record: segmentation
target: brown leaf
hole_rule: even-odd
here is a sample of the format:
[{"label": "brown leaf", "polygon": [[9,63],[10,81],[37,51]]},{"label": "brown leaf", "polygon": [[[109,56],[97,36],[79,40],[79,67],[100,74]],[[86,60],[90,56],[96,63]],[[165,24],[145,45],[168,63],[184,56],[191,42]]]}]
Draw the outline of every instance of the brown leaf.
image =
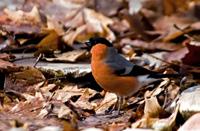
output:
[{"label": "brown leaf", "polygon": [[145,104],[144,113],[144,117],[155,118],[159,117],[160,112],[162,112],[163,111],[161,107],[158,102],[156,97],[152,97],[148,99],[147,97],[145,100]]},{"label": "brown leaf", "polygon": [[7,67],[15,67],[15,64],[11,63],[12,62],[5,61],[1,59],[0,60],[0,70],[4,70],[9,68]]},{"label": "brown leaf", "polygon": [[159,120],[154,123],[152,127],[155,129],[153,130],[174,130],[175,128],[176,120],[178,112],[179,106],[177,106],[173,113],[168,118],[162,119]]},{"label": "brown leaf", "polygon": [[73,50],[75,51],[71,51],[64,53],[56,55],[55,54],[56,58],[44,58],[48,61],[52,61],[50,62],[54,61],[67,62],[76,62],[80,60],[84,60],[84,58],[87,58],[87,51],[85,50]]},{"label": "brown leaf", "polygon": [[29,68],[22,70],[18,72],[11,73],[7,76],[6,77],[5,83],[5,87],[4,87],[6,91],[16,92],[21,93],[27,92],[28,93],[34,93],[36,89],[35,89],[37,86],[37,84],[45,80],[45,79],[42,73],[37,69],[29,67]]},{"label": "brown leaf", "polygon": [[91,90],[86,89],[79,99],[74,103],[75,106],[81,109],[92,110],[94,110],[95,106],[96,105],[92,105],[92,104],[93,103],[89,102],[89,98],[95,94],[96,94],[96,92]]},{"label": "brown leaf", "polygon": [[56,31],[52,30],[48,32],[50,33],[41,41],[40,42],[36,47],[38,48],[38,52],[43,53],[48,50],[49,51],[54,51],[59,49],[59,36]]},{"label": "brown leaf", "polygon": [[199,102],[200,92],[200,86],[196,85],[198,86],[194,86],[187,89],[182,92],[179,98],[178,104],[180,104],[180,108],[179,110],[183,117],[187,119],[188,118],[194,114],[194,113],[198,113],[200,110]]},{"label": "brown leaf", "polygon": [[130,0],[128,1],[129,3],[129,14],[133,15],[134,14],[138,13],[141,9],[143,5],[143,1],[134,0]]},{"label": "brown leaf", "polygon": [[198,130],[200,129],[199,120],[200,122],[200,113],[196,113],[198,114],[195,114],[188,119],[178,130],[179,131],[184,131],[195,130],[193,131]]},{"label": "brown leaf", "polygon": [[180,62],[188,52],[188,50],[185,46],[184,48],[182,48],[176,51],[169,53],[168,53],[164,55],[164,59],[169,62],[178,61]]},{"label": "brown leaf", "polygon": [[[123,3],[122,2],[121,0],[99,0],[101,1],[97,0],[94,0],[94,4],[95,8],[97,11],[102,13],[107,16],[113,16],[117,14],[119,8],[121,8]],[[111,5],[113,6],[110,6]]]},{"label": "brown leaf", "polygon": [[192,42],[186,43],[186,46],[189,52],[182,58],[182,62],[185,64],[190,65],[199,65],[200,63],[200,58],[199,60],[200,56],[200,42],[194,41],[190,41]]},{"label": "brown leaf", "polygon": [[7,9],[6,9],[3,11],[7,14],[8,18],[9,19],[13,22],[17,24],[32,24],[34,25],[40,23],[42,21],[40,17],[40,14],[37,7],[33,7],[31,11],[29,12],[25,12],[21,10],[15,11],[14,12]]},{"label": "brown leaf", "polygon": [[79,27],[74,30],[69,30],[63,37],[64,42],[71,46],[75,40],[78,41],[84,41],[93,36],[97,35],[105,37],[109,39],[110,40],[115,40],[115,36],[113,32],[108,28],[108,25],[113,24],[113,20],[93,10],[86,8],[85,7],[82,11],[81,15],[82,19],[83,17],[84,23],[79,26]]},{"label": "brown leaf", "polygon": [[105,113],[106,110],[108,110],[108,108],[112,106],[112,105],[116,103],[117,99],[117,98],[116,94],[111,93],[107,92],[103,100],[99,105],[99,106],[95,108],[97,109],[95,109],[97,114],[101,114]]},{"label": "brown leaf", "polygon": [[59,100],[63,102],[65,102],[69,101],[71,97],[75,96],[79,96],[83,94],[85,90],[86,89],[80,89],[76,86],[65,85],[62,89],[59,89],[55,91],[55,95],[53,97],[54,99]]},{"label": "brown leaf", "polygon": [[25,12],[21,10],[13,11],[6,9],[4,10],[5,16],[3,18],[5,19],[1,19],[0,22],[5,29],[10,32],[14,32],[14,34],[27,33],[27,34],[38,33],[40,32],[40,28],[44,26],[43,21],[42,22],[40,14],[39,12],[37,8],[38,7],[33,7],[31,11],[29,12]]},{"label": "brown leaf", "polygon": [[163,0],[163,4],[164,12],[165,15],[171,15],[175,13],[177,12],[175,11],[181,11],[179,10],[186,11],[187,10],[189,6],[189,2],[184,0],[175,0],[177,1],[169,0]]},{"label": "brown leaf", "polygon": [[[17,104],[11,108],[9,107],[1,111],[0,116],[0,128],[1,130],[5,130],[10,129],[12,125],[11,122],[12,121],[16,121],[14,124],[13,122],[13,126],[17,126],[17,124],[15,123],[20,123],[22,124],[18,125],[19,127],[24,128],[28,130],[35,130],[40,129],[44,127],[52,126],[56,126],[60,128],[63,128],[64,124],[57,118],[53,117],[50,117],[41,119],[36,116],[40,113],[40,112],[45,104],[45,102],[39,98],[37,96],[29,101],[22,101]],[[54,107],[57,107],[57,105],[59,109],[59,104],[57,101],[58,104]],[[61,106],[62,104],[62,103],[60,104]],[[54,103],[56,103],[55,101]],[[70,125],[72,125],[71,123]]]},{"label": "brown leaf", "polygon": [[[181,36],[183,36],[184,32],[187,33],[191,31],[192,30],[194,29],[189,28],[185,28],[192,24],[192,23],[196,21],[195,20],[187,18],[188,17],[183,17],[175,15],[171,15],[173,16],[164,16],[157,19],[154,23],[155,24],[153,24],[157,31],[161,31],[163,35],[162,41],[165,42],[169,42]],[[179,30],[178,30],[173,26],[176,25],[181,29],[183,29],[183,32]]]},{"label": "brown leaf", "polygon": [[176,45],[171,43],[157,42],[148,42],[140,40],[131,40],[127,38],[121,40],[121,45],[127,44],[132,46],[135,47],[148,50],[163,50],[170,51],[174,51],[181,48],[183,46],[179,45]]},{"label": "brown leaf", "polygon": [[199,57],[200,55],[200,43],[197,41],[193,41],[187,40],[182,43],[186,45],[187,46],[183,48],[171,53],[165,55],[164,57],[165,57],[167,61],[171,62],[172,61],[182,61],[184,64],[189,65],[199,65],[200,63]]},{"label": "brown leaf", "polygon": [[7,61],[8,61],[15,58],[15,56],[10,54],[4,53],[0,53],[0,59]]},{"label": "brown leaf", "polygon": [[88,36],[86,35],[85,34],[87,26],[85,25],[81,25],[83,26],[79,26],[76,30],[68,31],[63,37],[64,42],[68,45],[72,46],[72,45],[79,35],[79,38],[82,33],[84,35],[82,37],[85,39],[87,39]]},{"label": "brown leaf", "polygon": [[108,28],[108,25],[113,24],[113,20],[99,13],[89,9],[84,9],[83,14],[84,12],[84,19],[87,26],[87,30],[88,32],[99,33],[100,36],[103,36],[109,39],[110,40],[115,40],[115,36],[113,32]]}]

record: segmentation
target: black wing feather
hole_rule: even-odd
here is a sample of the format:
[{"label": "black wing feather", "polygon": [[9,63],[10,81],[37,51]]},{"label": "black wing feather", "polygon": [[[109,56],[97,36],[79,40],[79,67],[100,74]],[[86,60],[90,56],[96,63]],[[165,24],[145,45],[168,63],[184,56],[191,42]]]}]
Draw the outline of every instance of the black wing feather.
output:
[{"label": "black wing feather", "polygon": [[108,50],[108,54],[105,62],[112,68],[115,74],[122,76],[137,76],[150,74],[154,74],[157,72],[154,72],[140,66],[134,64],[130,62],[120,55],[118,54],[116,50],[112,47],[111,46]]}]

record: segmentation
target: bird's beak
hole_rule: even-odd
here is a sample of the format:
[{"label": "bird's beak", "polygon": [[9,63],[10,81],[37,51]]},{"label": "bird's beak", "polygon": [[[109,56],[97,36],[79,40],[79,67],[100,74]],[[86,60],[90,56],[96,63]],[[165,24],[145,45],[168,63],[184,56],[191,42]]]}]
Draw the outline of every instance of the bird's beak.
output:
[{"label": "bird's beak", "polygon": [[91,43],[92,42],[87,41],[83,43],[87,46],[84,47],[84,49],[88,49],[86,50],[90,51],[92,46]]},{"label": "bird's beak", "polygon": [[91,47],[92,46],[90,41],[86,41],[85,44],[87,47]]}]

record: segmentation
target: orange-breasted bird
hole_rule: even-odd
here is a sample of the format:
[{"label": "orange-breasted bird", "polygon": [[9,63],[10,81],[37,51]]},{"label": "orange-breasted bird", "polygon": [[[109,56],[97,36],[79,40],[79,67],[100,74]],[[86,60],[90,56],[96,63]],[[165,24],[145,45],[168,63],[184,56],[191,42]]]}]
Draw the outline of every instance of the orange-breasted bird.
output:
[{"label": "orange-breasted bird", "polygon": [[92,74],[97,83],[105,90],[111,92],[115,93],[118,97],[118,101],[117,101],[116,105],[118,105],[118,111],[119,113],[120,109],[125,97],[130,96],[137,92],[141,86],[140,80],[140,76],[146,75],[148,79],[149,78],[161,78],[165,77],[176,76],[176,74],[163,74],[149,70],[143,67],[137,65],[127,60],[117,52],[117,50],[113,47],[112,43],[107,40],[107,39],[99,37],[94,38],[89,39],[89,41],[85,42],[85,43],[90,50],[92,56],[91,59],[91,64]]}]

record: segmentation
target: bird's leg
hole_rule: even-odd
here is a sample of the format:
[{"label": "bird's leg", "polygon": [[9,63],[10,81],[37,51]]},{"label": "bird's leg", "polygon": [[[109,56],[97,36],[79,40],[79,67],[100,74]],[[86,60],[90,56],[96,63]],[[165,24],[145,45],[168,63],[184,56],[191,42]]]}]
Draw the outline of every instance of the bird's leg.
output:
[{"label": "bird's leg", "polygon": [[115,102],[111,109],[107,111],[107,113],[111,113],[117,109],[118,109],[119,105],[118,102],[119,104],[119,97],[117,95],[117,99],[116,104]]},{"label": "bird's leg", "polygon": [[117,110],[117,113],[116,111],[117,115],[120,115],[121,108],[124,106],[126,101],[125,102],[125,97],[121,96],[117,96],[117,101],[116,102],[110,111],[109,110],[110,113],[114,111],[115,110]]},{"label": "bird's leg", "polygon": [[117,105],[117,112],[118,116],[120,113],[122,101],[122,97],[121,96],[118,96],[117,100],[118,98],[118,103],[116,103]]},{"label": "bird's leg", "polygon": [[115,104],[114,105],[113,110],[116,110],[117,109],[119,104],[118,105],[119,101],[119,96],[117,96],[117,100]]},{"label": "bird's leg", "polygon": [[126,101],[125,97],[122,97],[122,104],[121,102],[122,106],[123,108],[125,106],[127,101]]},{"label": "bird's leg", "polygon": [[118,99],[119,99],[118,102],[117,114],[120,115],[120,111],[124,106],[126,102],[125,97],[121,96],[119,96]]}]

